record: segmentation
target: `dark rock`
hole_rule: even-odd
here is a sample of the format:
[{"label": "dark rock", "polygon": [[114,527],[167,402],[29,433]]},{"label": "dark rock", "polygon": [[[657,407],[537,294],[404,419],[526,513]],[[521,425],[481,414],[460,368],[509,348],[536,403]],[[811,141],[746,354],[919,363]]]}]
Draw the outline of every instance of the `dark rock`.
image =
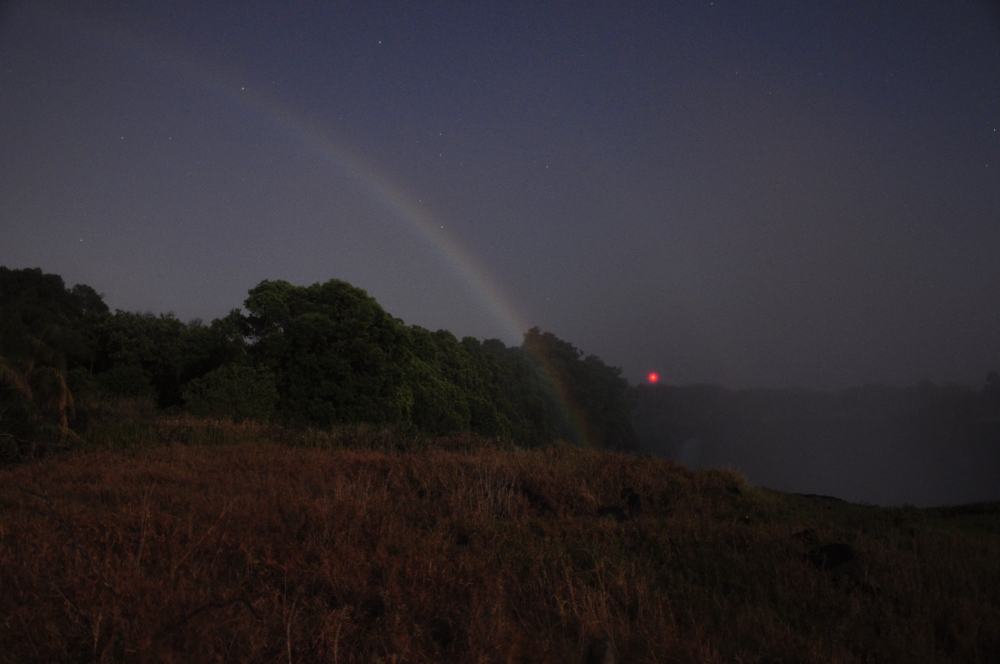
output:
[{"label": "dark rock", "polygon": [[620,523],[627,521],[629,517],[622,508],[615,506],[602,506],[598,508],[598,515],[602,517],[611,517]]},{"label": "dark rock", "polygon": [[386,608],[383,598],[378,593],[372,593],[362,600],[359,607],[358,616],[361,624],[370,625],[376,622],[385,616]]},{"label": "dark rock", "polygon": [[584,664],[615,664],[616,660],[613,645],[609,638],[603,637],[592,642],[589,647],[584,660]]},{"label": "dark rock", "polygon": [[621,495],[622,499],[626,501],[626,508],[630,516],[634,517],[642,512],[641,497],[631,488],[627,488],[622,491]]},{"label": "dark rock", "polygon": [[429,625],[431,639],[440,649],[445,650],[449,649],[456,641],[459,635],[451,623],[443,618],[434,618]]},{"label": "dark rock", "polygon": [[552,511],[552,507],[543,495],[528,486],[522,486],[520,490],[522,494],[528,501],[531,507],[542,512],[548,512]]},{"label": "dark rock", "polygon": [[832,571],[855,560],[855,556],[852,549],[849,545],[841,543],[830,543],[814,549],[808,553],[808,557],[811,562],[818,567],[828,571]]},{"label": "dark rock", "polygon": [[807,528],[792,535],[793,538],[809,546],[817,546],[819,543],[819,539],[815,530],[811,528]]}]

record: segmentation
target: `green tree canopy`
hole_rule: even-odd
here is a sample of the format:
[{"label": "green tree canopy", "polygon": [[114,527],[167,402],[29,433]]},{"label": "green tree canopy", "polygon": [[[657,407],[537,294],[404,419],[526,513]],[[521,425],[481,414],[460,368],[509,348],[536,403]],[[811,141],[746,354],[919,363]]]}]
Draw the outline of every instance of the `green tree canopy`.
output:
[{"label": "green tree canopy", "polygon": [[90,320],[86,330],[95,345],[94,373],[106,394],[118,396],[154,396],[162,407],[182,404],[182,393],[186,383],[236,359],[243,353],[243,339],[232,314],[207,326],[196,320],[186,324],[170,314],[162,315],[117,311],[113,314]]},{"label": "green tree canopy", "polygon": [[632,424],[631,416],[635,406],[633,396],[625,379],[621,377],[621,369],[607,365],[594,355],[586,356],[573,345],[535,327],[525,334],[523,347],[537,363],[538,370],[546,376],[562,401],[563,409],[555,418],[566,433],[566,438],[585,445],[621,449],[637,449],[638,443]]},{"label": "green tree canopy", "polygon": [[189,382],[183,394],[186,407],[195,415],[217,418],[230,418],[238,423],[248,419],[264,422],[270,420],[274,415],[278,397],[274,376],[266,370],[237,364],[227,364]]},{"label": "green tree canopy", "polygon": [[250,314],[245,318],[249,350],[256,361],[271,370],[277,378],[280,412],[287,419],[324,426],[348,422],[408,424],[412,411],[412,397],[404,388],[405,360],[397,355],[401,348],[402,324],[390,316],[364,291],[338,279],[305,287],[295,286],[283,281],[264,281],[250,291],[244,306]]},{"label": "green tree canopy", "polygon": [[67,290],[61,277],[34,269],[13,270],[0,266],[0,412],[4,417],[0,422],[0,430],[24,436],[35,435],[49,426],[57,427],[61,438],[67,435],[75,404],[72,386],[83,382],[77,370],[91,362],[93,347],[83,330],[84,321],[106,314],[107,308],[100,296],[89,286],[79,285]]},{"label": "green tree canopy", "polygon": [[244,307],[206,325],[196,320],[186,324],[172,315],[117,311],[112,314],[91,287],[79,285],[67,290],[60,277],[35,270],[0,269],[0,377],[5,399],[47,414],[65,429],[77,384],[103,396],[154,397],[161,407],[184,407],[205,416],[283,420],[323,427],[345,423],[387,424],[406,430],[440,434],[469,431],[531,446],[562,438],[581,444],[630,448],[634,442],[627,385],[617,370],[537,327],[529,330],[521,347],[507,347],[498,340],[457,339],[450,332],[410,326],[391,316],[366,292],[338,279],[301,287],[282,281],[264,281],[249,291]]}]

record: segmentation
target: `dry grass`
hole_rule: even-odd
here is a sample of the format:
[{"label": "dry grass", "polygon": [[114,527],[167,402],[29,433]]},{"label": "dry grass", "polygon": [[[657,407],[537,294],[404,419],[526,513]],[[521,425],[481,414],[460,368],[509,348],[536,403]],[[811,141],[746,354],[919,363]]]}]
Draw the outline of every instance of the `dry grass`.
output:
[{"label": "dry grass", "polygon": [[[422,444],[417,451],[229,443],[230,431],[213,445],[162,445],[76,452],[0,470],[0,662],[176,662],[582,662],[588,643],[609,636],[622,662],[988,662],[1000,651],[1000,537],[997,514],[945,515],[917,509],[891,510],[794,497],[751,487],[731,471],[688,472],[677,464],[625,455],[579,451],[560,445],[537,451],[501,450],[454,440],[449,451]],[[848,542],[858,552],[860,573],[838,579],[804,561],[805,546],[790,536],[804,527],[814,528],[822,541]],[[622,524],[595,515],[599,505],[621,505],[620,492],[627,485],[643,497],[642,514]]]}]

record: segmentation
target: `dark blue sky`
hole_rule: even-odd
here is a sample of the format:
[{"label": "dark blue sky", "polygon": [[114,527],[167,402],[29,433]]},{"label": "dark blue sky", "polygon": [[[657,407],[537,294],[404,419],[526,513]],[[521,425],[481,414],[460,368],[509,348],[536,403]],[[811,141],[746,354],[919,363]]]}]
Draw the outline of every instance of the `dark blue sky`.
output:
[{"label": "dark blue sky", "polygon": [[511,343],[535,324],[623,369],[633,383],[654,369],[669,383],[717,382],[731,386],[839,388],[868,382],[911,384],[921,379],[979,385],[1000,357],[1000,10],[985,2],[775,3],[710,2],[523,4],[196,2],[15,2],[0,9],[0,265],[43,268],[102,291],[111,307],[213,319],[240,305],[248,289],[264,278],[306,284],[338,277],[365,289],[405,322]]}]

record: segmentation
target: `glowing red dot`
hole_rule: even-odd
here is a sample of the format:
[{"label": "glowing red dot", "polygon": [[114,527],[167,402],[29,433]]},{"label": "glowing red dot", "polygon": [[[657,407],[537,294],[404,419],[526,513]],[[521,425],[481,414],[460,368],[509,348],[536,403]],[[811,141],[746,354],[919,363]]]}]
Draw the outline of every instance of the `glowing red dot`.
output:
[{"label": "glowing red dot", "polygon": [[651,384],[654,383],[658,382],[659,378],[659,375],[655,372],[650,372],[648,375],[648,380]]}]

